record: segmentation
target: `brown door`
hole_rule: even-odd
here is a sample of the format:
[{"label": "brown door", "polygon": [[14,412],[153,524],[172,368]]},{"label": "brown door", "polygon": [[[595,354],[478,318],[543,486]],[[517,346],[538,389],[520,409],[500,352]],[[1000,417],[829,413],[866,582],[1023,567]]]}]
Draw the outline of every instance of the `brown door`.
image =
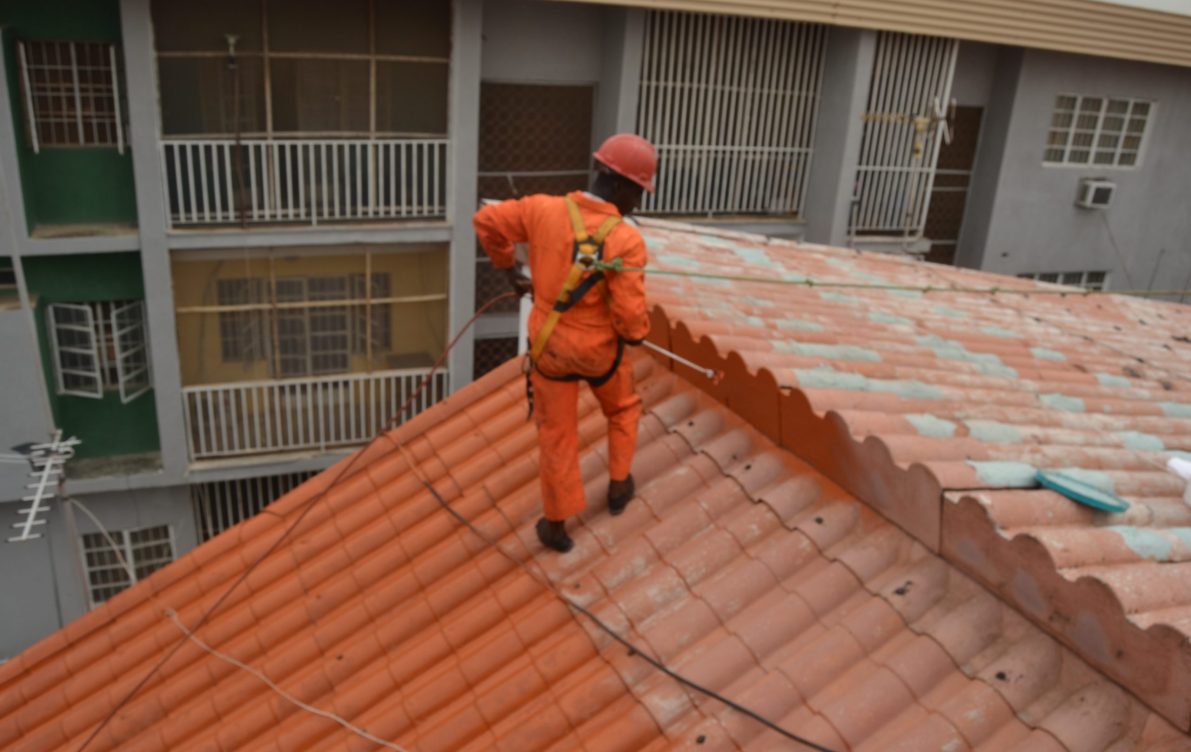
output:
[{"label": "brown door", "polygon": [[925,260],[953,265],[974,163],[983,107],[957,107],[953,124],[951,142],[941,145],[924,235],[933,242]]},{"label": "brown door", "polygon": [[[594,87],[497,83],[483,82],[481,86],[478,199],[509,199],[539,193],[560,194],[587,186],[591,164]],[[476,338],[473,375],[477,378],[517,353],[516,336]],[[503,276],[493,270],[481,250],[477,246],[476,307],[508,289]],[[493,313],[508,313],[517,311],[516,301],[497,306]]]}]

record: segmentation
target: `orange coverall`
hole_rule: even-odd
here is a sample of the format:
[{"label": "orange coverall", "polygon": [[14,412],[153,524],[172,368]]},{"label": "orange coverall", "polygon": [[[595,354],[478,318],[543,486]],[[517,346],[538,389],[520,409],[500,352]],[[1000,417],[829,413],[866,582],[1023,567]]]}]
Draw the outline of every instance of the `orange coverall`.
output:
[{"label": "orange coverall", "polygon": [[[578,458],[578,380],[557,380],[571,375],[595,380],[611,371],[618,352],[618,337],[632,343],[644,339],[649,330],[643,272],[606,272],[608,300],[596,286],[560,317],[531,376],[540,449],[540,478],[545,518],[559,522],[582,511],[586,505]],[[498,270],[514,266],[514,243],[528,242],[534,301],[528,327],[529,342],[533,342],[557,299],[573,262],[574,231],[563,196],[536,195],[483,207],[473,218],[479,241]],[[624,358],[609,379],[592,390],[608,422],[609,477],[613,480],[624,480],[628,476],[636,443],[642,401],[634,389],[631,364]],[[637,229],[622,222],[616,225],[604,241],[603,260],[622,259],[625,267],[645,267],[648,253]],[[619,215],[616,206],[578,191],[568,195],[578,205],[589,235],[608,217]]]}]

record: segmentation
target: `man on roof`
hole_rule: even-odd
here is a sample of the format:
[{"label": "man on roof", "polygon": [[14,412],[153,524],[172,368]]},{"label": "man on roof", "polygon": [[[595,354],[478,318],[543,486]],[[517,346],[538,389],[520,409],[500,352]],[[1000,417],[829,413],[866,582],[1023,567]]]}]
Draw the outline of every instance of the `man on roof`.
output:
[{"label": "man on roof", "polygon": [[[532,292],[534,303],[529,322],[529,377],[540,446],[540,479],[544,513],[535,530],[543,545],[564,554],[574,546],[566,530],[566,521],[587,506],[578,458],[578,382],[588,383],[608,422],[608,509],[612,515],[621,514],[636,492],[630,472],[642,403],[634,388],[631,365],[623,358],[625,346],[639,344],[649,331],[643,272],[647,259],[644,241],[636,228],[620,221],[638,207],[644,190],[652,191],[657,162],[655,147],[637,135],[621,134],[608,138],[594,154],[597,169],[588,191],[575,191],[565,196],[535,195],[483,207],[473,218],[477,236],[496,269],[504,269],[518,294]],[[515,269],[514,243],[528,242],[528,262],[532,279],[527,279]]]}]

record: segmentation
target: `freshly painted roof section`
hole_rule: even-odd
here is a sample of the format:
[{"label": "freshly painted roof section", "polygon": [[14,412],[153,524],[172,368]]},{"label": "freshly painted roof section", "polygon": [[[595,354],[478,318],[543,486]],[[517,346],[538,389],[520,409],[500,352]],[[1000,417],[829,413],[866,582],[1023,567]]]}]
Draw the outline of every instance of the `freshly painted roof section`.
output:
[{"label": "freshly painted roof section", "polygon": [[[799,455],[1002,596],[1185,729],[1191,729],[1191,563],[1184,543],[1191,521],[1183,481],[1164,469],[1170,450],[1191,450],[1191,307],[1110,295],[992,294],[972,290],[1052,291],[1055,286],[879,255],[717,231],[713,243],[682,225],[646,220],[656,271],[690,270],[736,278],[730,287],[657,272],[648,278],[656,325],[679,354],[728,373],[721,384],[708,389],[762,431]],[[1123,497],[1132,507],[1120,515],[1098,514],[1050,491],[1037,490],[1037,469],[1062,470]],[[732,246],[765,253],[764,274],[776,280],[816,280],[817,286],[751,281],[763,272],[741,263]],[[823,283],[858,283],[898,287],[965,288],[962,292],[823,287]],[[876,354],[876,360],[847,357],[848,347]],[[788,318],[813,324],[797,331],[780,326]]]},{"label": "freshly painted roof section", "polygon": [[1191,66],[1191,49],[1186,42],[1191,33],[1191,16],[1155,9],[1085,0],[859,0],[564,0],[568,2],[583,2],[744,16],[754,16],[941,37],[1185,66]]},{"label": "freshly painted roof section", "polygon": [[[356,471],[318,501],[292,537],[262,563],[198,633],[203,640],[262,670],[288,693],[415,750],[710,750],[791,748],[789,741],[660,675],[564,605],[532,576],[538,574],[680,672],[835,750],[1038,750],[1177,749],[1187,737],[959,571],[704,394],[647,357],[635,362],[646,409],[635,467],[640,497],[617,519],[596,505],[575,528],[576,550],[566,557],[544,553],[530,526],[539,513],[534,429],[527,421],[519,366],[511,362],[390,434],[458,512],[511,554],[506,558],[456,523],[420,485],[400,451],[387,439],[366,450]],[[0,748],[74,749],[114,705],[182,636],[162,611],[172,607],[191,625],[328,483],[340,464],[278,501],[266,513],[219,536],[0,667]],[[327,719],[299,712],[253,678],[186,643],[89,749],[230,749],[363,748],[361,742]],[[591,499],[606,486],[603,419],[589,394],[581,403],[582,468]]]}]

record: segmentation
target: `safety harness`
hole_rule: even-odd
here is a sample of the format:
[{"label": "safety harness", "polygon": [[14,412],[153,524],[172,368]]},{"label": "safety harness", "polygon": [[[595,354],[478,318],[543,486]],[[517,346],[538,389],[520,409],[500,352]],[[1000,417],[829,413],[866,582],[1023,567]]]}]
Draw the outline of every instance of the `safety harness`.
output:
[{"label": "safety harness", "polygon": [[[561,317],[594,288],[598,288],[604,300],[609,301],[604,270],[597,268],[602,265],[604,241],[621,220],[619,216],[609,216],[597,229],[594,234],[589,235],[577,204],[569,196],[565,201],[574,233],[572,256],[573,263],[556,300],[530,347],[526,371],[527,395],[531,416],[533,411],[533,397],[529,371],[534,369]],[[586,380],[593,388],[603,385],[614,375],[622,360],[624,348],[624,339],[617,337],[617,352],[611,368],[604,374],[595,377],[576,374],[561,376],[551,376],[539,371],[546,378],[559,381]]]}]

